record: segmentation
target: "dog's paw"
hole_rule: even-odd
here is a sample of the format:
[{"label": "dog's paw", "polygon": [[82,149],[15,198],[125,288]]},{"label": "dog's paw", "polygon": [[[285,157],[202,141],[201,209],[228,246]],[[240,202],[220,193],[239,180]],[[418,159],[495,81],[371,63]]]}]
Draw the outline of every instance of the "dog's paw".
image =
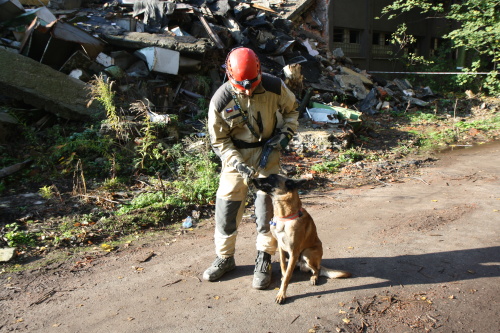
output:
[{"label": "dog's paw", "polygon": [[311,276],[310,281],[311,285],[316,285],[318,280],[318,277],[316,276]]},{"label": "dog's paw", "polygon": [[276,297],[275,302],[279,304],[283,304],[285,301],[286,297],[285,293],[280,291],[280,293],[279,291]]}]

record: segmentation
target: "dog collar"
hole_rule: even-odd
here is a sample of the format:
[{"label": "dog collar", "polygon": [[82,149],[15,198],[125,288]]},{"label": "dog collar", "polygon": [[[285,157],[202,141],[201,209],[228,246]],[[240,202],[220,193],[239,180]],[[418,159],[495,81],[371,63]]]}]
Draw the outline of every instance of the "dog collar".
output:
[{"label": "dog collar", "polygon": [[303,214],[303,209],[301,208],[298,212],[284,217],[272,217],[274,218],[270,221],[270,225],[275,226],[276,226],[276,222],[285,222],[294,220],[302,216]]}]

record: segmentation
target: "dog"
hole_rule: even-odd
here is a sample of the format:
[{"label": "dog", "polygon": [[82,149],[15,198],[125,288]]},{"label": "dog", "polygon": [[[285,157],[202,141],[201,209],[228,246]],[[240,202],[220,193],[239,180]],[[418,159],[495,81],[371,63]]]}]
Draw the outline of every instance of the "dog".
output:
[{"label": "dog", "polygon": [[[286,298],[286,291],[295,268],[299,264],[301,271],[309,271],[313,273],[310,279],[311,285],[316,285],[319,276],[331,278],[346,278],[352,276],[348,271],[334,270],[321,266],[323,252],[322,243],[318,236],[315,224],[312,218],[303,207],[297,191],[307,180],[294,180],[281,175],[273,174],[266,178],[257,178],[253,180],[254,187],[272,196],[274,216],[270,228],[273,235],[277,240],[278,244],[282,277],[281,285],[276,298],[276,303],[283,304]],[[287,266],[286,261],[287,253],[289,257]]]}]

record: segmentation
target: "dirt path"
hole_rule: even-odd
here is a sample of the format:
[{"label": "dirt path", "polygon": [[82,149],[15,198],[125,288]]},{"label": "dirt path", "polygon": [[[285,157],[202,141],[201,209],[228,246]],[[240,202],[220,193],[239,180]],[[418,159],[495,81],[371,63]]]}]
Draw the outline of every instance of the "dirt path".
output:
[{"label": "dirt path", "polygon": [[146,242],[131,242],[129,246],[106,254],[98,250],[72,257],[62,264],[55,264],[48,268],[21,273],[0,275],[0,331],[47,332],[308,332],[497,332],[500,325],[500,171],[500,147],[498,143],[454,152],[444,155],[436,166],[422,169],[420,175],[405,178],[399,183],[303,195],[304,204],[315,220],[325,249],[323,265],[350,270],[355,277],[342,280],[321,279],[318,286],[309,285],[307,274],[296,271],[288,291],[289,298],[284,306],[275,304],[274,299],[279,281],[279,263],[273,263],[274,282],[269,290],[258,291],[251,288],[255,252],[254,247],[255,231],[252,223],[243,223],[239,236],[236,260],[238,268],[219,282],[211,283],[201,281],[201,273],[214,258],[212,239],[213,226],[210,221],[194,230]]}]

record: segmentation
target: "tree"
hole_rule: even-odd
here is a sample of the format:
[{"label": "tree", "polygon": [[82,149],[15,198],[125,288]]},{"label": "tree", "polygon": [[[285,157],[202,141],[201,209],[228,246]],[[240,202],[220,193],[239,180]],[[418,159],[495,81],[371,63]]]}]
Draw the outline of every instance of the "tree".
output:
[{"label": "tree", "polygon": [[[484,58],[493,63],[493,67],[488,78],[487,77],[482,86],[489,89],[490,93],[496,94],[500,94],[500,90],[497,67],[500,60],[500,0],[474,0],[452,1],[412,0],[397,0],[382,9],[382,14],[387,14],[389,19],[391,19],[402,13],[417,10],[431,18],[445,18],[455,23],[456,28],[442,37],[448,39],[452,42],[454,48],[464,47],[467,50],[472,50],[476,52],[477,58],[471,66],[475,69],[479,69],[484,63]],[[478,60],[483,57],[483,64]]]}]

